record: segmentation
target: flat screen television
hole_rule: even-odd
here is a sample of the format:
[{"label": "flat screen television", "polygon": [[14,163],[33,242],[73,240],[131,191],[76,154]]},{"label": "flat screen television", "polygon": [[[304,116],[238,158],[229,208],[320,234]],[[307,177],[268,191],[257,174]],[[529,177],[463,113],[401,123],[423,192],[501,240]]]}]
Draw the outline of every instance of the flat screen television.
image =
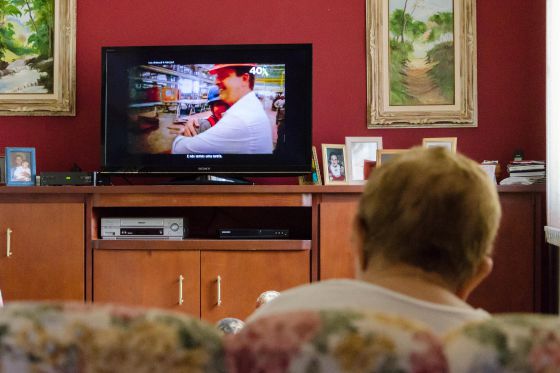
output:
[{"label": "flat screen television", "polygon": [[215,45],[102,47],[102,171],[109,174],[200,175],[231,175],[252,177],[265,176],[300,175],[311,172],[312,92],[312,44]]}]

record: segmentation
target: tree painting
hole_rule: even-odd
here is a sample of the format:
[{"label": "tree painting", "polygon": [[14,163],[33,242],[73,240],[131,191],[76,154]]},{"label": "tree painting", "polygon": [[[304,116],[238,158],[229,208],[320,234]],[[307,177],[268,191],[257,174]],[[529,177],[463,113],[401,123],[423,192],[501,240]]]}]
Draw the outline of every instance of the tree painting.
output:
[{"label": "tree painting", "polygon": [[0,0],[0,94],[8,94],[53,93],[53,69],[54,63],[53,59],[54,45],[54,0]]},{"label": "tree painting", "polygon": [[390,105],[399,106],[426,105],[454,105],[455,80],[454,27],[453,0],[389,0],[389,63]]}]

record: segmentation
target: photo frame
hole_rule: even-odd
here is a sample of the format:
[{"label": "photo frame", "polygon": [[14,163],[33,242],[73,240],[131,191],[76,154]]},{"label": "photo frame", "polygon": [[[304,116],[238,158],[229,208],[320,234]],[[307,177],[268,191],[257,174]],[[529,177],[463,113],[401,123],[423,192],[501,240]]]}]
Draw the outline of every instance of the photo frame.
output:
[{"label": "photo frame", "polygon": [[442,147],[446,148],[451,151],[451,152],[456,153],[457,143],[457,138],[455,137],[447,137],[445,138],[424,138],[422,144],[424,148],[438,147]]},{"label": "photo frame", "polygon": [[390,161],[391,159],[397,155],[407,151],[409,149],[381,149],[377,150],[377,157],[376,168],[378,168]]},{"label": "photo frame", "polygon": [[13,147],[9,147],[5,149],[6,167],[5,174],[6,172],[6,185],[11,186],[31,186],[35,185],[36,167],[35,148]]},{"label": "photo frame", "polygon": [[317,154],[316,147],[312,145],[312,171],[310,174],[298,177],[299,183],[301,185],[322,185],[322,181],[321,174]]},{"label": "photo frame", "polygon": [[[54,7],[37,2],[16,6],[21,14],[15,14],[5,22],[16,24],[11,42],[18,44],[21,56],[12,52],[1,70],[0,81],[7,80],[4,84],[0,84],[0,116],[74,116],[76,111],[75,105],[76,79],[76,8],[77,0],[53,0]],[[14,5],[0,5],[10,7],[14,12]],[[19,40],[26,40],[24,44]],[[0,49],[0,56],[4,55]],[[30,18],[29,14],[35,17]]]},{"label": "photo frame", "polygon": [[348,165],[347,170],[349,184],[365,184],[365,176],[364,167],[367,167],[365,162],[375,162],[377,158],[377,150],[383,148],[382,143],[382,137],[345,137],[345,143],[348,154]]},{"label": "photo frame", "polygon": [[5,156],[1,155],[3,156],[0,156],[0,184],[5,184],[5,166],[6,168]]},{"label": "photo frame", "polygon": [[477,127],[476,0],[367,0],[366,16],[367,64],[367,76],[368,128],[385,128],[408,127],[426,128],[431,127]]},{"label": "photo frame", "polygon": [[325,185],[341,185],[348,184],[347,166],[346,147],[344,144],[322,144],[323,165]]}]

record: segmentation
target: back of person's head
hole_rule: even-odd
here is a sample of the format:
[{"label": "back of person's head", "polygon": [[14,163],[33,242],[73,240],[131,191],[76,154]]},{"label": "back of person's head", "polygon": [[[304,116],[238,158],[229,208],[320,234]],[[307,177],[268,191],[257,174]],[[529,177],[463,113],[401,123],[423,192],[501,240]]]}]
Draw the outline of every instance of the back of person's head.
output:
[{"label": "back of person's head", "polygon": [[366,266],[377,258],[389,264],[401,263],[418,267],[424,271],[436,273],[451,284],[459,285],[472,275],[485,255],[489,254],[498,228],[501,212],[496,188],[477,164],[464,156],[439,148],[414,148],[397,156],[387,163],[373,171],[366,186],[360,202],[357,223],[363,238],[363,256]]}]

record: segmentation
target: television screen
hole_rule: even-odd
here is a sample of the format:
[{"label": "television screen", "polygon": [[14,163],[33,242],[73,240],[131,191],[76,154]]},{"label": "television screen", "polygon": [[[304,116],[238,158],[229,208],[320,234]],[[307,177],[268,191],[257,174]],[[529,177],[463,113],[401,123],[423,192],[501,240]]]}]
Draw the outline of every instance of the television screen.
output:
[{"label": "television screen", "polygon": [[291,44],[284,45],[165,46],[141,47],[103,47],[102,125],[102,162],[104,171],[116,173],[142,173],[237,174],[245,176],[276,175],[296,175],[311,172],[311,44]]}]

